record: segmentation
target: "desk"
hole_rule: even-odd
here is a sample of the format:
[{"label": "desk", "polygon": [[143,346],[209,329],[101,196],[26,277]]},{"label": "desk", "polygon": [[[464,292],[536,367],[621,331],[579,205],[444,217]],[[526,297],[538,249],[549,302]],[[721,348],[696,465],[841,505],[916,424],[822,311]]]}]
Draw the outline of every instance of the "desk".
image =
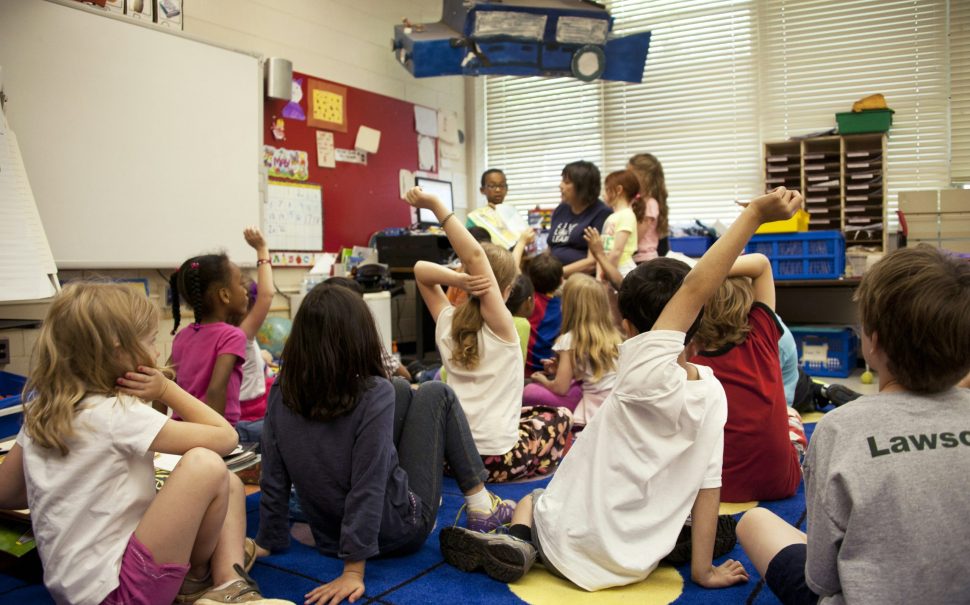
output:
[{"label": "desk", "polygon": [[809,324],[834,324],[855,325],[859,323],[856,306],[851,299],[862,278],[846,278],[834,280],[780,280],[775,282],[776,290],[776,311],[787,325]]}]

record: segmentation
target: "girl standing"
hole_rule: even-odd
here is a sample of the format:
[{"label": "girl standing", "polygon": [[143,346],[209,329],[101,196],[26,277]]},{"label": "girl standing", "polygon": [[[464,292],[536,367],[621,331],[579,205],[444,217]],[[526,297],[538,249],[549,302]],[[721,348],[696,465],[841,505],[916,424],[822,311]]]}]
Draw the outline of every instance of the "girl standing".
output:
[{"label": "girl standing", "polygon": [[[180,323],[180,298],[184,298],[194,309],[194,322],[179,332],[172,343],[171,363],[175,367],[178,384],[188,392],[203,401],[224,417],[231,425],[236,426],[241,417],[240,396],[244,361],[247,355],[248,342],[245,331],[229,323],[246,315],[249,301],[245,279],[239,268],[224,253],[198,256],[188,259],[170,279],[173,301],[174,335]],[[258,267],[270,264],[268,256],[257,257]],[[266,254],[265,248],[254,246],[259,254]],[[271,296],[271,290],[267,287],[265,296]]]},{"label": "girl standing", "polygon": [[[30,509],[46,585],[56,602],[86,605],[130,603],[168,605],[189,586],[202,586],[201,594],[190,595],[200,605],[245,602],[282,604],[290,601],[263,599],[244,569],[245,500],[241,482],[227,470],[220,456],[236,447],[237,434],[225,419],[163,375],[156,365],[157,310],[145,297],[119,285],[81,282],[68,284],[52,303],[42,327],[25,393],[24,426],[0,469],[0,507]],[[183,455],[160,491],[155,493],[153,452]],[[175,410],[185,422],[173,422],[147,404],[157,399]]]},{"label": "girl standing", "polygon": [[279,381],[271,390],[262,439],[262,467],[259,534],[260,554],[287,548],[290,536],[288,520],[290,489],[294,484],[318,551],[344,559],[344,571],[339,577],[307,593],[305,603],[354,601],[363,594],[365,562],[372,557],[409,554],[420,548],[433,529],[440,502],[443,464],[446,460],[466,497],[468,529],[488,532],[509,521],[515,505],[488,493],[482,482],[486,474],[461,407],[450,388],[442,383],[427,383],[416,391],[401,379],[388,380],[382,360],[382,346],[370,311],[361,297],[345,287],[324,283],[313,288],[301,305],[285,347]]},{"label": "girl standing", "polygon": [[[634,255],[637,251],[637,235],[638,225],[645,217],[645,202],[639,196],[639,181],[632,171],[624,170],[610,173],[605,180],[605,201],[614,212],[606,218],[603,228],[602,240],[605,257],[602,262],[598,261],[597,278],[601,280],[613,281],[606,277],[612,269],[622,277],[618,281],[636,266]],[[589,258],[594,258],[593,250],[590,249]],[[589,238],[584,235],[584,239],[589,243]],[[589,226],[587,230],[595,228]]]},{"label": "girl standing", "polygon": [[529,391],[544,389],[559,397],[566,396],[573,380],[582,380],[582,398],[576,407],[573,418],[576,425],[586,425],[613,389],[616,375],[616,362],[622,337],[612,322],[609,304],[606,293],[594,279],[585,275],[574,275],[567,280],[563,290],[563,316],[562,333],[553,347],[557,354],[558,362],[552,379],[541,371],[532,374],[533,384],[526,386],[525,401],[532,401],[540,396]]},{"label": "girl standing", "polygon": [[632,155],[626,168],[635,173],[640,182],[639,193],[644,203],[644,217],[638,221],[637,251],[633,260],[638,264],[659,256],[664,256],[669,250],[668,238],[669,230],[668,219],[667,192],[662,165],[656,157],[648,153]]},{"label": "girl standing", "polygon": [[[458,396],[491,481],[507,481],[550,472],[563,454],[571,422],[571,414],[568,409],[522,408],[524,363],[518,336],[510,312],[505,304],[517,271],[511,254],[496,245],[480,245],[438,199],[416,187],[407,192],[407,202],[413,206],[433,211],[467,273],[458,273],[440,265],[419,260],[414,269],[418,288],[436,324],[436,341],[450,385]],[[462,286],[473,296],[457,308],[449,303],[441,286]]]}]

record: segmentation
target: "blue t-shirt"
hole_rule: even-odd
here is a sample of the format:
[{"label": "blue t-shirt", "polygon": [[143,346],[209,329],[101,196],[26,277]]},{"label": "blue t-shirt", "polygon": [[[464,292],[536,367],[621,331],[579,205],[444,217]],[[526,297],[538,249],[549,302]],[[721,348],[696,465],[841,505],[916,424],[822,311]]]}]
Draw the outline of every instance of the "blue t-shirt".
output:
[{"label": "blue t-shirt", "polygon": [[584,230],[590,226],[594,227],[602,233],[605,220],[613,212],[606,204],[598,200],[579,214],[574,214],[568,204],[562,203],[556,207],[553,213],[547,242],[552,254],[565,265],[587,258],[588,247],[583,235]]}]

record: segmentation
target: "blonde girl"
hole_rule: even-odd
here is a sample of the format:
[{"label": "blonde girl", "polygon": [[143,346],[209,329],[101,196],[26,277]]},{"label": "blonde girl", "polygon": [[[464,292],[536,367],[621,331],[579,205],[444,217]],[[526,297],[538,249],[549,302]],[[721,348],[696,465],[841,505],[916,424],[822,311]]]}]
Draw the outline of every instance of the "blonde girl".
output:
[{"label": "blonde girl", "polygon": [[631,157],[626,168],[635,173],[640,183],[639,197],[645,207],[642,217],[638,220],[637,251],[634,256],[634,261],[638,264],[659,256],[664,256],[669,249],[668,240],[669,227],[668,220],[667,190],[662,165],[656,157],[648,153],[641,153]]},{"label": "blonde girl", "polygon": [[[237,445],[236,431],[222,416],[169,380],[156,365],[157,310],[144,296],[116,284],[78,282],[66,286],[51,305],[40,334],[25,391],[24,425],[0,470],[0,508],[30,508],[46,586],[56,602],[86,605],[131,603],[167,605],[177,598],[205,605],[229,602],[290,603],[262,598],[245,570],[244,539],[246,511],[242,483],[227,470],[221,458]],[[155,492],[153,453],[158,452],[183,455],[159,493]],[[185,422],[174,422],[147,404],[157,399],[180,414]],[[245,542],[251,564],[255,543]]]},{"label": "blonde girl", "polygon": [[536,372],[531,376],[536,386],[547,389],[560,396],[565,396],[573,379],[582,381],[583,396],[574,413],[575,425],[586,425],[613,389],[616,375],[616,363],[622,338],[612,321],[608,299],[605,291],[592,277],[577,273],[567,280],[563,290],[563,315],[562,334],[553,346],[558,355],[558,365],[552,378],[541,372]]},{"label": "blonde girl", "polygon": [[[433,211],[465,269],[463,274],[434,263],[419,261],[414,268],[418,288],[436,324],[436,341],[448,379],[462,405],[473,437],[491,481],[507,481],[551,472],[564,452],[571,422],[569,409],[521,408],[524,362],[512,314],[505,305],[517,270],[511,253],[497,246],[477,242],[459,220],[434,196],[414,187],[405,198],[412,206]],[[442,289],[448,285],[466,289],[472,296],[458,307],[452,306]]]}]

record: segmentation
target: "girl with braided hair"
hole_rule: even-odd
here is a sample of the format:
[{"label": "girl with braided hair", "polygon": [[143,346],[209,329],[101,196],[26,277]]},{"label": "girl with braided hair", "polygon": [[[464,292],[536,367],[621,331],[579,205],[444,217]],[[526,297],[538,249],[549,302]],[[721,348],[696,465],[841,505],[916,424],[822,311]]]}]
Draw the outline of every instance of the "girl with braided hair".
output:
[{"label": "girl with braided hair", "polygon": [[[174,334],[181,321],[180,300],[184,299],[193,308],[194,322],[177,333],[172,344],[171,362],[176,371],[176,382],[188,392],[201,400],[225,417],[234,428],[240,420],[240,387],[248,342],[244,331],[234,324],[247,313],[249,298],[244,277],[238,266],[231,262],[225,253],[196,256],[186,260],[170,280],[173,297]],[[265,257],[257,259],[257,265],[269,263],[269,259]],[[257,247],[257,256],[265,253],[265,246]],[[253,243],[257,238],[247,237],[247,242]]]}]

